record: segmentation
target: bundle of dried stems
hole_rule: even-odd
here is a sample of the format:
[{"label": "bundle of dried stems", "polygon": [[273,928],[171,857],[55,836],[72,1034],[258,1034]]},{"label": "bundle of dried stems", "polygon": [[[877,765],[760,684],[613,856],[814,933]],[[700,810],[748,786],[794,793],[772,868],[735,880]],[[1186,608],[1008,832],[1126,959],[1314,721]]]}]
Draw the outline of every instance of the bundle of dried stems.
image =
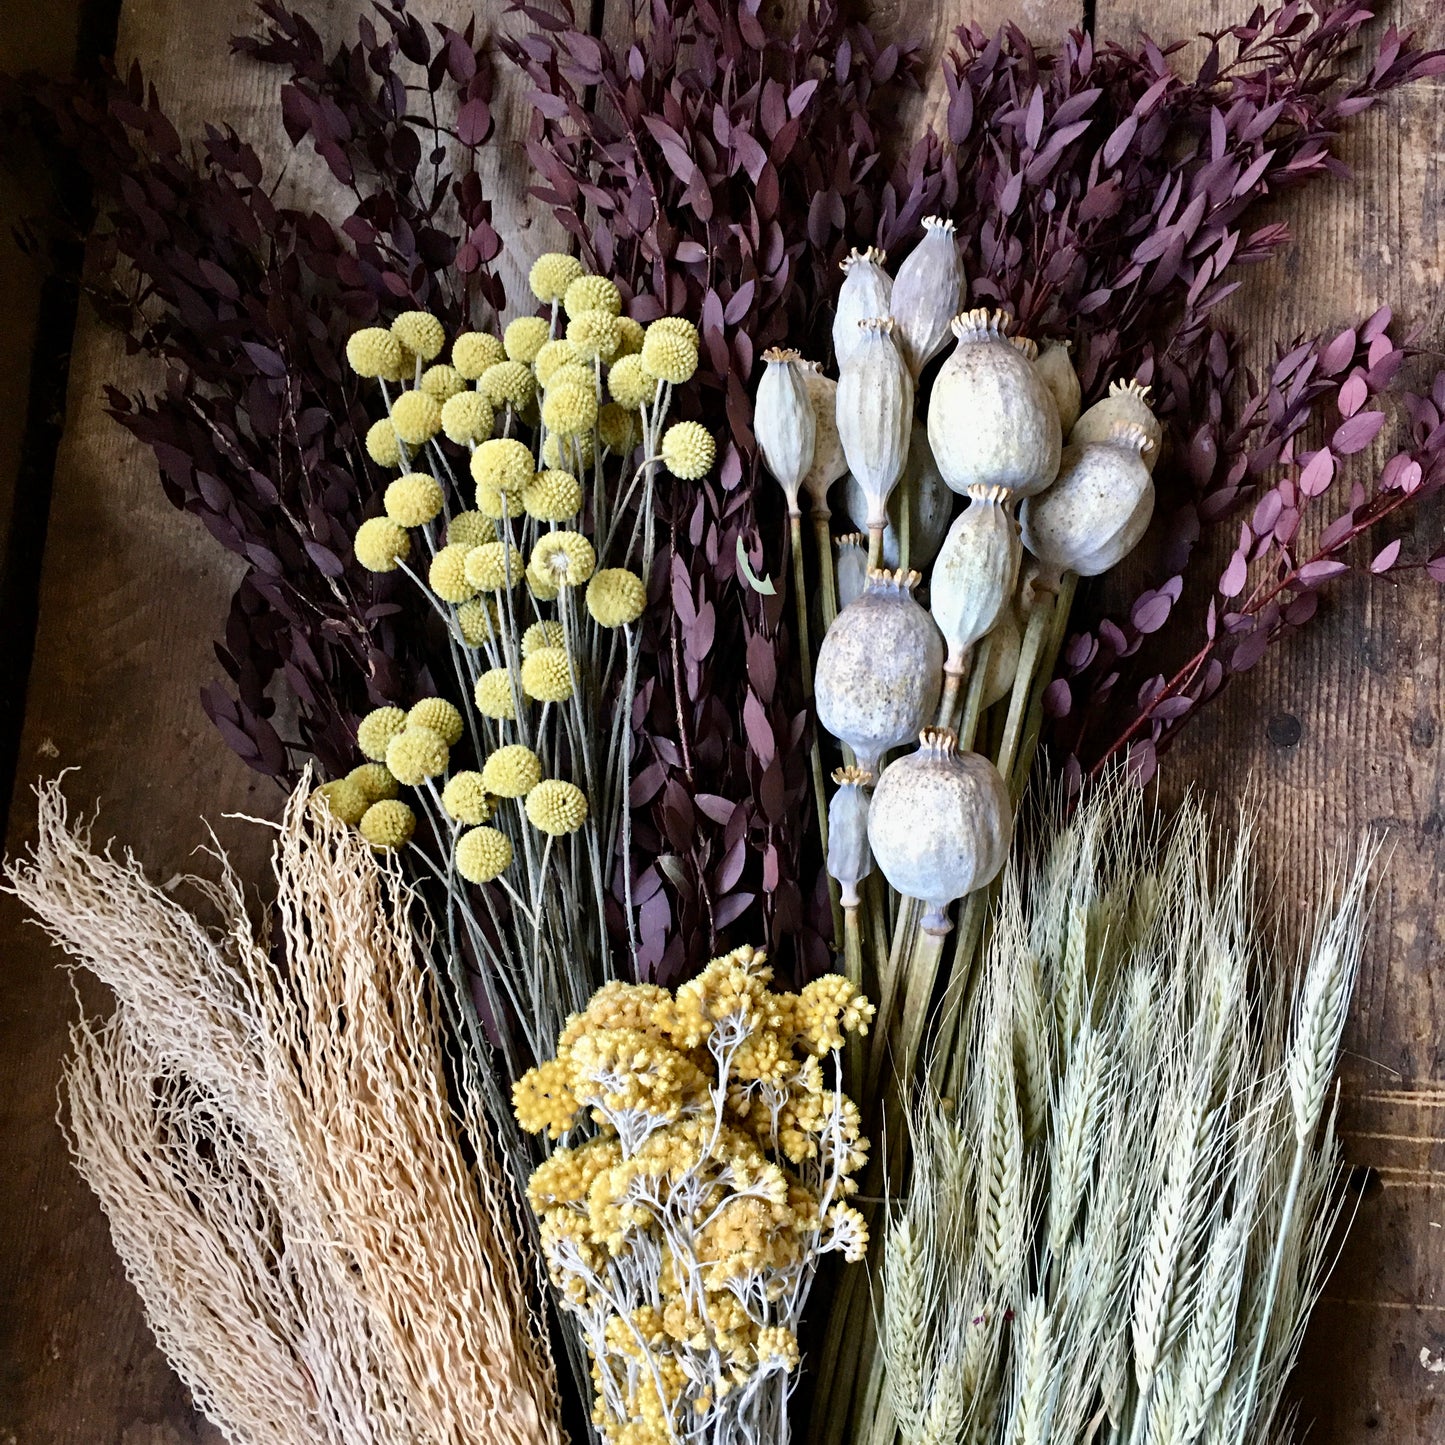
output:
[{"label": "bundle of dried stems", "polygon": [[79,1168],[106,1208],[115,1243],[163,1348],[204,1412],[236,1443],[288,1445],[304,1440],[370,1445],[494,1441],[501,1445],[561,1445],[552,1361],[528,1299],[514,1217],[481,1120],[475,1079],[459,1081],[460,1112],[450,1103],[435,996],[412,895],[358,836],[306,802],[307,784],[291,797],[274,850],[277,937],[253,928],[238,879],[219,852],[220,882],[192,881],[222,922],[212,929],[148,880],[131,854],[93,848],[86,824],[70,820],[58,783],[39,789],[39,839],[28,857],[8,866],[9,885],[69,955],[113,990],[118,1005],[110,1018],[81,1017],[63,1082],[64,1119]]},{"label": "bundle of dried stems", "polygon": [[1167,829],[1151,817],[1140,790],[1114,780],[1099,788],[1067,827],[1050,832],[1035,864],[1010,864],[950,1101],[925,1099],[913,1116],[914,1169],[908,1198],[895,1204],[886,1242],[881,1304],[886,1381],[856,1438],[862,1444],[986,1445],[986,1441],[1252,1443],[1290,1437],[1282,1390],[1325,1275],[1344,1197],[1330,1086],[1361,951],[1368,854],[1325,905],[1302,967],[1259,917],[1250,827],[1224,847],[1199,803],[1188,802]]}]

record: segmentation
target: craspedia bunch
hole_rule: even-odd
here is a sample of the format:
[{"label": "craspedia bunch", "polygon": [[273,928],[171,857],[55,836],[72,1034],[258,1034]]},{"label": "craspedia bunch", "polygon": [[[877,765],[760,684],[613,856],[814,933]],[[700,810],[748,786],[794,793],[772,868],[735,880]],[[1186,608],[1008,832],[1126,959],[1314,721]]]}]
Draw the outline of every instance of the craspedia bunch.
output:
[{"label": "craspedia bunch", "polygon": [[460,334],[453,343],[452,364],[464,379],[476,381],[492,366],[507,359],[505,348],[501,340],[485,332],[473,332]]},{"label": "craspedia bunch", "polygon": [[525,809],[528,819],[540,832],[552,836],[564,836],[578,830],[588,818],[588,803],[585,793],[574,784],[562,780],[546,779],[537,783],[526,795]]},{"label": "craspedia bunch", "polygon": [[661,381],[676,385],[690,380],[697,370],[699,359],[697,346],[673,329],[660,329],[660,323],[654,322],[647,329],[641,353],[641,363],[651,375]]},{"label": "craspedia bunch", "polygon": [[401,527],[412,528],[423,526],[433,520],[442,510],[444,503],[442,488],[434,478],[422,473],[409,473],[397,479],[388,486],[384,495],[384,506],[388,517]]},{"label": "craspedia bunch", "polygon": [[586,604],[591,617],[603,628],[613,628],[630,624],[640,617],[646,606],[646,589],[641,577],[627,569],[610,568],[597,571],[587,585]]},{"label": "craspedia bunch", "polygon": [[608,389],[615,401],[624,408],[631,411],[652,403],[656,396],[658,387],[658,378],[646,368],[641,355],[629,354],[618,359],[608,371]]},{"label": "craspedia bunch", "polygon": [[370,379],[389,378],[397,374],[405,355],[402,343],[390,332],[384,328],[368,327],[353,333],[347,342],[346,353],[348,363],[359,376]]},{"label": "craspedia bunch", "polygon": [[419,701],[407,713],[407,726],[425,728],[438,735],[447,747],[455,746],[461,740],[464,730],[464,723],[461,713],[451,702],[439,697],[429,697]]},{"label": "craspedia bunch", "polygon": [[528,365],[534,363],[541,348],[549,341],[551,332],[550,324],[541,317],[519,317],[510,322],[504,331],[503,344],[508,359]]},{"label": "craspedia bunch", "polygon": [[406,728],[406,714],[400,707],[386,706],[373,710],[363,717],[358,727],[357,738],[358,747],[364,756],[373,761],[384,762],[387,749],[392,739]]},{"label": "craspedia bunch", "polygon": [[571,520],[581,510],[584,498],[581,486],[571,472],[550,468],[537,473],[524,485],[521,495],[521,504],[527,515],[539,521],[554,523]]},{"label": "craspedia bunch", "polygon": [[371,802],[360,787],[348,777],[323,784],[313,792],[312,797],[315,804],[323,807],[341,822],[349,826],[357,826]]},{"label": "craspedia bunch", "polygon": [[585,583],[594,573],[596,562],[596,554],[589,540],[577,531],[556,531],[543,535],[535,546],[529,567],[541,577],[550,579],[554,585],[572,587]]},{"label": "craspedia bunch", "polygon": [[363,522],[358,529],[354,542],[354,553],[359,564],[367,570],[378,573],[394,571],[410,553],[410,540],[407,530],[388,517],[376,517]]},{"label": "craspedia bunch", "polygon": [[469,579],[467,573],[467,558],[474,549],[458,544],[450,544],[439,549],[433,558],[428,570],[428,583],[434,593],[445,602],[461,604],[473,597],[478,589]]},{"label": "craspedia bunch", "polygon": [[417,448],[424,445],[441,430],[442,421],[441,406],[435,398],[420,390],[407,390],[397,397],[391,407],[391,422],[400,441],[409,447]]},{"label": "craspedia bunch", "polygon": [[455,857],[457,871],[468,881],[479,885],[490,882],[501,875],[511,864],[513,853],[511,842],[503,832],[491,827],[480,826],[467,829],[456,842]]},{"label": "craspedia bunch", "polygon": [[537,258],[530,270],[528,280],[534,296],[541,302],[555,304],[562,302],[571,284],[583,275],[584,267],[576,258],[563,253],[545,253]]},{"label": "craspedia bunch", "polygon": [[493,407],[479,391],[461,391],[444,401],[441,408],[441,424],[443,432],[449,440],[458,445],[471,445],[480,443],[491,437],[495,424]]},{"label": "craspedia bunch", "polygon": [[574,319],[587,312],[599,311],[615,317],[621,314],[621,294],[615,283],[605,277],[583,274],[578,276],[568,285],[564,294],[563,304],[568,317]]},{"label": "craspedia bunch", "polygon": [[662,437],[661,456],[664,464],[673,475],[684,480],[698,480],[707,474],[715,461],[716,449],[712,435],[698,422],[684,421],[670,426]]},{"label": "craspedia bunch", "polygon": [[534,751],[524,745],[514,744],[500,747],[487,758],[482,770],[483,784],[487,792],[498,797],[513,799],[524,797],[541,781],[541,763]]},{"label": "craspedia bunch", "polygon": [[525,657],[520,670],[523,689],[529,697],[539,702],[561,702],[571,697],[574,691],[571,668],[565,649],[559,646],[542,646]]},{"label": "craspedia bunch", "polygon": [[490,821],[493,809],[480,773],[474,770],[463,770],[450,775],[442,791],[442,805],[447,814],[458,823],[477,825]]},{"label": "craspedia bunch", "polygon": [[371,805],[360,819],[359,830],[364,839],[373,847],[383,851],[398,848],[409,842],[415,831],[416,816],[407,804],[398,800],[384,800]]},{"label": "craspedia bunch", "polygon": [[401,313],[392,322],[391,333],[405,347],[424,363],[434,360],[441,352],[445,344],[445,331],[440,321],[428,312],[419,311]]},{"label": "craspedia bunch", "polygon": [[392,774],[404,785],[416,787],[445,772],[448,764],[449,750],[443,738],[431,728],[409,725],[392,739],[387,748],[385,763]]}]

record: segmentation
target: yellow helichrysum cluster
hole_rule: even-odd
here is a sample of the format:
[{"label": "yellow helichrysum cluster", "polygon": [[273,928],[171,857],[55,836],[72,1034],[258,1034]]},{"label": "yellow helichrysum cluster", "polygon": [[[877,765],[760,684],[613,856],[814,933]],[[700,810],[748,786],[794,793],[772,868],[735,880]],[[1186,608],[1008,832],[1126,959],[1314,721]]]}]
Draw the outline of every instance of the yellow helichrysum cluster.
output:
[{"label": "yellow helichrysum cluster", "polygon": [[844,1034],[866,1031],[874,1009],[845,979],[830,974],[795,994],[773,990],[763,954],[745,947],[714,961],[674,994],[653,985],[608,984],[563,1028],[555,1058],[529,1071],[514,1087],[514,1106],[523,1129],[560,1138],[590,1121],[596,1136],[557,1151],[533,1173],[528,1188],[552,1278],[588,1342],[597,1391],[593,1417],[610,1445],[661,1445],[678,1440],[766,1438],[798,1360],[797,1322],[820,1256],[834,1251],[860,1261],[868,1244],[865,1221],[846,1201],[867,1158],[855,1104],[826,1083],[823,1059],[830,1056],[835,1075]]}]

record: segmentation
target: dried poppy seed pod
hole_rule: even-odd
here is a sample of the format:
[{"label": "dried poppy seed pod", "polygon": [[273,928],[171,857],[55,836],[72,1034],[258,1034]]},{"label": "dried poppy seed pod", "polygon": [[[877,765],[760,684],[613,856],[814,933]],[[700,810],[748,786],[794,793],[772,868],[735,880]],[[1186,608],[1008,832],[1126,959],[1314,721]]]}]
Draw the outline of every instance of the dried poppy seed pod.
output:
[{"label": "dried poppy seed pod", "polygon": [[1022,647],[1022,626],[1012,602],[988,636],[989,645],[983,689],[982,708],[987,709],[1010,694],[1017,671]]},{"label": "dried poppy seed pod", "polygon": [[1143,427],[1120,421],[1106,441],[1068,447],[1057,482],[1046,493],[1026,500],[1020,516],[1024,544],[1038,560],[1048,580],[1055,581],[1067,570],[1089,578],[1110,570],[1137,545],[1146,530],[1154,507],[1154,486],[1141,454],[1149,441]]},{"label": "dried poppy seed pod", "polygon": [[1081,402],[1081,384],[1072,363],[1069,343],[1057,341],[1046,341],[1040,344],[1035,367],[1055,399],[1063,435],[1068,436],[1079,417]]},{"label": "dried poppy seed pod", "polygon": [[840,902],[845,909],[859,906],[858,883],[872,871],[872,857],[867,838],[867,824],[874,773],[862,768],[845,766],[831,774],[839,789],[830,801],[828,813],[829,829],[827,863],[828,873],[840,884]]},{"label": "dried poppy seed pod", "polygon": [[953,222],[935,216],[924,219],[925,237],[900,266],[892,290],[892,314],[897,324],[896,338],[901,353],[915,382],[926,364],[943,349],[949,337],[951,321],[963,303],[966,276]]},{"label": "dried poppy seed pod", "polygon": [[913,382],[892,338],[893,323],[890,317],[870,317],[857,323],[862,343],[842,369],[836,393],[837,428],[849,468],[868,500],[868,530],[880,536],[886,524],[888,499],[906,467],[911,434],[914,394]]},{"label": "dried poppy seed pod", "polygon": [[1016,588],[1022,553],[1019,530],[1006,505],[1010,494],[1003,488],[971,488],[969,506],[952,524],[933,569],[930,586],[931,610],[948,647],[945,670],[956,675],[964,670],[972,646],[991,632],[1009,606]]},{"label": "dried poppy seed pod", "polygon": [[[888,521],[883,534],[882,563],[887,569],[902,566],[900,529],[902,507],[906,499],[909,509],[909,566],[926,569],[937,555],[952,517],[954,495],[943,480],[934,462],[923,423],[914,420],[907,463],[903,476],[887,503]],[[849,476],[846,492],[846,506],[849,517],[858,528],[867,528],[868,501],[860,486]]]},{"label": "dried poppy seed pod", "polygon": [[932,935],[949,931],[947,909],[954,901],[990,883],[1004,865],[1012,835],[1012,813],[1005,783],[994,764],[977,753],[957,751],[957,736],[949,729],[929,729],[921,732],[919,750],[895,761],[880,777],[869,809],[868,838],[876,863],[894,890],[928,905],[921,926]]},{"label": "dried poppy seed pod", "polygon": [[954,318],[952,329],[959,342],[934,381],[928,412],[928,436],[939,469],[952,490],[963,494],[972,486],[1003,486],[1020,495],[1032,495],[1049,486],[1057,472],[1062,440],[1057,404],[1033,364],[1033,343],[1016,344],[1004,335],[1007,313],[977,309]]},{"label": "dried poppy seed pod", "polygon": [[754,432],[768,469],[783,488],[787,497],[790,514],[797,514],[799,489],[813,461],[816,436],[816,420],[805,382],[802,359],[796,351],[773,348],[764,353],[766,367],[758,387],[753,418]]},{"label": "dried poppy seed pod", "polygon": [[831,515],[826,496],[832,486],[847,473],[848,465],[839,436],[836,417],[837,382],[825,376],[816,363],[805,363],[802,376],[815,415],[815,441],[812,461],[802,481],[802,489],[810,497],[812,514],[821,518]]},{"label": "dried poppy seed pod", "polygon": [[862,345],[857,324],[864,319],[891,315],[892,280],[883,269],[886,254],[878,248],[869,247],[860,252],[855,249],[840,263],[844,278],[836,307],[832,333],[836,360],[840,373],[849,358]]},{"label": "dried poppy seed pod", "polygon": [[868,569],[868,537],[862,533],[852,533],[837,537],[836,577],[838,590],[838,604],[840,611],[861,597],[866,584]]},{"label": "dried poppy seed pod", "polygon": [[935,711],[940,693],[944,643],[931,617],[910,595],[920,579],[916,572],[870,571],[862,595],[838,614],[822,641],[815,670],[815,698],[818,721],[831,735],[854,749],[859,767],[876,773],[882,753],[911,739]]},{"label": "dried poppy seed pod", "polygon": [[1148,404],[1151,388],[1133,379],[1110,382],[1108,395],[1086,410],[1068,432],[1069,445],[1078,445],[1108,441],[1118,423],[1131,423],[1143,428],[1148,444],[1141,457],[1151,474],[1159,457],[1163,430]]}]

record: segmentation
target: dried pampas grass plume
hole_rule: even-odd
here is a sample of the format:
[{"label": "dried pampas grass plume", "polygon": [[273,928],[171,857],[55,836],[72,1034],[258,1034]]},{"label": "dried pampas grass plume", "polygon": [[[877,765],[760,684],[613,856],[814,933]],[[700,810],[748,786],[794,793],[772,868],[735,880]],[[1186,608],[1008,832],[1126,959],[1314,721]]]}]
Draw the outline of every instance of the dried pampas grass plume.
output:
[{"label": "dried pampas grass plume", "polygon": [[132,855],[93,849],[86,824],[71,821],[57,782],[39,788],[39,838],[28,858],[8,864],[8,883],[60,946],[116,993],[114,1015],[76,1023],[63,1085],[63,1119],[79,1169],[106,1209],[114,1241],[161,1345],[203,1411],[235,1443],[289,1445],[304,1439],[346,1445],[455,1445],[480,1439],[504,1445],[561,1445],[553,1368],[539,1325],[528,1309],[522,1245],[481,1120],[475,1080],[462,1079],[460,1125],[448,1097],[434,990],[413,920],[421,912],[398,875],[299,788],[287,806],[275,849],[277,939],[253,930],[237,878],[219,852],[220,883],[192,880],[222,920],[213,930],[147,880]]}]

